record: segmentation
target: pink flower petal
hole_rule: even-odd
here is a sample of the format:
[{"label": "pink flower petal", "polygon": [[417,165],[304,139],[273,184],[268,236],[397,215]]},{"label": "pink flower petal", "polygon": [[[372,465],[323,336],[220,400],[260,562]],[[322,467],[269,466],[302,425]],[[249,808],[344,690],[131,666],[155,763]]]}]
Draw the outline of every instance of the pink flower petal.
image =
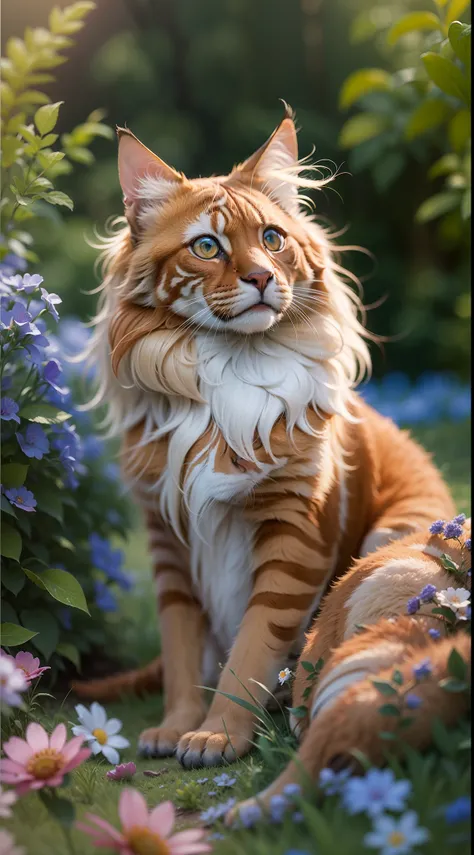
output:
[{"label": "pink flower petal", "polygon": [[42,726],[35,722],[31,722],[26,729],[26,739],[29,745],[35,753],[40,751],[45,750],[49,747],[49,741],[47,732]]},{"label": "pink flower petal", "polygon": [[167,840],[167,844],[169,847],[170,855],[197,855],[197,853],[204,853],[211,852],[212,848],[209,844],[202,842],[187,842],[175,844],[171,841]]},{"label": "pink flower petal", "polygon": [[175,811],[173,803],[171,801],[167,801],[153,809],[150,815],[148,822],[149,828],[163,837],[168,837],[173,827],[175,819]]},{"label": "pink flower petal", "polygon": [[137,790],[131,789],[126,789],[121,794],[119,802],[119,814],[124,831],[126,831],[135,825],[148,827],[148,810],[146,802],[144,798]]},{"label": "pink flower petal", "polygon": [[166,842],[175,844],[183,842],[191,842],[193,843],[201,841],[206,835],[206,831],[203,829],[189,829],[176,833]]},{"label": "pink flower petal", "polygon": [[0,761],[0,768],[2,776],[5,773],[18,775],[24,777],[33,777],[27,771],[26,767],[20,764],[15,761],[10,759],[5,758]]},{"label": "pink flower petal", "polygon": [[4,753],[14,761],[21,764],[26,764],[34,752],[27,742],[17,737],[13,736],[3,745]]},{"label": "pink flower petal", "polygon": [[81,747],[84,741],[84,738],[81,734],[72,738],[63,748],[61,753],[63,758],[66,763],[70,760],[77,754]]},{"label": "pink flower petal", "polygon": [[79,750],[79,752],[62,768],[62,775],[66,774],[78,766],[87,759],[91,756],[91,750],[86,748]]},{"label": "pink flower petal", "polygon": [[[93,814],[87,813],[85,816],[85,818],[99,827],[104,832],[109,835],[110,839],[119,843],[122,844],[126,843],[124,836],[115,828],[107,821]],[[95,833],[99,833],[96,830]]]},{"label": "pink flower petal", "polygon": [[61,752],[66,742],[67,735],[67,731],[65,726],[63,723],[59,723],[52,733],[50,737],[50,748],[54,749]]}]

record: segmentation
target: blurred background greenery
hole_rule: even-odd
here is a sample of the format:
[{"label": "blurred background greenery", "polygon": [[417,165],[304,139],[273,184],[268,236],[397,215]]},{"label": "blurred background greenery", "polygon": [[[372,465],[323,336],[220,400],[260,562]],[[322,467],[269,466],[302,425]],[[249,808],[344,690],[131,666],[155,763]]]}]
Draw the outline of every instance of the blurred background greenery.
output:
[{"label": "blurred background greenery", "polygon": [[[386,33],[403,13],[445,6],[447,2],[351,0],[127,0],[99,0],[66,63],[56,70],[57,81],[46,88],[53,101],[63,100],[58,130],[65,132],[85,119],[94,108],[103,107],[109,124],[127,125],[147,146],[191,177],[225,171],[260,145],[282,117],[281,97],[296,110],[301,155],[308,155],[315,146],[315,156],[342,168],[340,177],[316,199],[316,213],[344,232],[341,243],[365,246],[374,257],[353,252],[344,259],[363,280],[370,329],[393,340],[374,350],[375,375],[401,369],[413,378],[424,370],[456,372],[462,379],[468,378],[470,312],[468,227],[457,212],[422,224],[414,220],[419,206],[444,180],[428,178],[428,168],[447,150],[445,129],[435,127],[405,146],[397,135],[407,111],[407,98],[390,98],[382,91],[369,93],[366,108],[390,115],[391,128],[350,152],[341,146],[341,127],[360,105],[351,104],[349,112],[341,109],[340,94],[345,79],[357,69],[378,67],[396,73],[429,48],[430,33],[421,28],[403,37],[394,48],[387,44]],[[75,200],[74,215],[48,205],[48,216],[32,227],[45,282],[62,296],[65,313],[87,320],[93,313],[95,298],[87,294],[99,283],[93,266],[97,253],[88,243],[96,230],[103,234],[108,218],[121,213],[121,195],[117,178],[115,142],[100,138],[93,145],[96,161],[62,177],[59,186]],[[3,39],[22,33],[25,26],[46,26],[52,0],[3,0]],[[454,0],[454,10],[467,20],[469,2]]]}]

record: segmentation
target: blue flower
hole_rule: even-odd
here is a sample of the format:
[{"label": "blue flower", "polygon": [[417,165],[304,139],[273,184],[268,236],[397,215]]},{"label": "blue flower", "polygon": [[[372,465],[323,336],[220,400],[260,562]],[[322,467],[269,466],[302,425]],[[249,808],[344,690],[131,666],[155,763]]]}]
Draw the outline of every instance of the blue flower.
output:
[{"label": "blue flower", "polygon": [[45,454],[49,451],[49,442],[47,437],[40,425],[36,424],[30,424],[27,427],[24,435],[20,433],[16,433],[17,440],[23,452],[27,457],[41,460]]},{"label": "blue flower", "polygon": [[270,800],[269,812],[271,821],[275,823],[281,823],[289,806],[288,801],[283,795],[273,795]]},{"label": "blue flower", "polygon": [[223,818],[226,814],[236,803],[236,798],[231,798],[227,801],[210,807],[200,814],[200,820],[205,826],[211,825],[219,819]]},{"label": "blue flower", "polygon": [[463,534],[463,530],[462,526],[458,524],[455,520],[453,520],[445,524],[444,535],[446,539],[452,539],[459,538]]},{"label": "blue flower", "polygon": [[427,603],[432,602],[437,591],[437,587],[431,584],[426,584],[422,590],[419,595],[419,598],[422,603]]},{"label": "blue flower", "polygon": [[262,809],[256,804],[251,804],[247,805],[243,805],[239,810],[239,817],[240,823],[246,828],[251,828],[262,819]]},{"label": "blue flower", "polygon": [[350,776],[350,771],[346,769],[336,772],[329,768],[325,768],[321,770],[319,777],[319,785],[321,789],[323,789],[328,796],[334,795],[340,793],[344,787]]},{"label": "blue flower", "polygon": [[18,291],[23,291],[27,294],[31,293],[39,287],[43,281],[43,277],[38,274],[32,274],[26,273],[22,276],[17,274],[9,279],[9,283]]},{"label": "blue flower", "polygon": [[45,288],[41,288],[41,297],[43,302],[51,316],[57,321],[59,320],[59,315],[55,307],[55,306],[63,302],[57,294],[53,293],[48,293]]},{"label": "blue flower", "polygon": [[413,674],[416,679],[420,680],[431,675],[432,671],[431,661],[427,658],[420,662],[417,666],[413,667]]},{"label": "blue flower", "polygon": [[0,403],[0,416],[1,420],[10,421],[12,420],[20,424],[20,420],[17,414],[19,410],[18,404],[12,399],[8,397],[2,397]]},{"label": "blue flower", "polygon": [[236,782],[236,777],[232,777],[226,773],[223,773],[213,778],[215,784],[219,787],[227,788],[233,786]]},{"label": "blue flower", "polygon": [[419,597],[413,597],[407,601],[407,614],[412,615],[416,613],[420,608],[420,601]]},{"label": "blue flower", "polygon": [[465,548],[469,551],[471,551],[471,538],[467,538],[465,541]]},{"label": "blue flower", "polygon": [[196,779],[196,783],[201,785],[208,782],[208,778],[206,777],[202,778]]},{"label": "blue flower", "polygon": [[291,783],[286,785],[283,789],[283,794],[289,798],[293,798],[297,797],[301,795],[301,786],[296,783]]},{"label": "blue flower", "polygon": [[410,794],[413,785],[407,780],[397,780],[392,770],[370,769],[363,778],[351,778],[346,784],[342,796],[344,806],[350,814],[366,813],[370,817],[379,816],[388,810],[395,811],[404,811],[407,798]]},{"label": "blue flower", "polygon": [[441,636],[441,634],[439,630],[432,628],[428,630],[428,633],[433,640],[438,640]]},{"label": "blue flower", "polygon": [[18,508],[27,512],[35,512],[35,510],[37,503],[32,492],[22,485],[21,487],[13,488],[5,490],[5,494],[10,503]]},{"label": "blue flower", "polygon": [[84,457],[89,460],[96,460],[102,456],[104,452],[104,445],[102,440],[94,434],[90,434],[84,437],[83,442]]},{"label": "blue flower", "polygon": [[95,603],[100,610],[104,612],[115,612],[117,609],[117,603],[115,597],[106,584],[97,580],[94,582],[95,598]]},{"label": "blue flower", "polygon": [[410,693],[405,696],[405,703],[408,709],[413,710],[417,709],[421,706],[423,702],[421,698],[414,694]]},{"label": "blue flower", "polygon": [[453,518],[453,522],[462,525],[466,522],[466,514],[462,513]]},{"label": "blue flower", "polygon": [[446,822],[451,825],[456,823],[468,821],[471,815],[471,802],[469,796],[461,796],[446,807],[444,814]]},{"label": "blue flower", "polygon": [[48,361],[43,370],[43,378],[50,386],[60,394],[63,395],[67,393],[67,388],[60,387],[57,383],[62,373],[62,371],[59,361],[52,359]]},{"label": "blue flower", "polygon": [[441,534],[444,532],[445,520],[440,519],[432,523],[429,528],[430,533],[435,534]]},{"label": "blue flower", "polygon": [[108,541],[96,533],[92,533],[89,537],[89,544],[91,551],[92,562],[96,568],[103,571],[111,580],[116,582],[123,590],[129,590],[132,585],[132,580],[121,570],[123,559],[123,552],[119,549],[114,550]]},{"label": "blue flower", "polygon": [[71,450],[69,446],[65,446],[60,452],[59,459],[65,470],[68,475],[74,475],[76,468],[76,459],[72,455]]}]

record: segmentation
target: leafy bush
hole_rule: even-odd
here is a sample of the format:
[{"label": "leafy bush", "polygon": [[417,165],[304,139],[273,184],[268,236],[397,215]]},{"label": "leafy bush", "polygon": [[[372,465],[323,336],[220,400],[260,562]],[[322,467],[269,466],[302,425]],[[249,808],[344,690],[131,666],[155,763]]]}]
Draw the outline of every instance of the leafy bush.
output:
[{"label": "leafy bush", "polygon": [[[470,8],[470,0],[433,0],[433,11],[410,11],[393,20],[393,3],[389,8],[378,4],[357,14],[352,26],[352,40],[359,42],[375,37],[395,67],[394,71],[377,68],[358,69],[346,79],[340,94],[340,107],[345,110],[357,104],[363,109],[347,120],[341,131],[340,145],[351,150],[350,165],[354,172],[369,168],[377,188],[382,192],[392,186],[406,168],[409,158],[429,163],[428,178],[434,181],[442,179],[441,190],[425,200],[417,210],[416,219],[420,224],[448,215],[442,228],[459,237],[467,232],[464,225],[471,215],[471,153],[470,96],[471,26],[455,20]],[[433,160],[436,150],[441,156]]]},{"label": "leafy bush", "polygon": [[[60,104],[49,104],[45,94],[28,87],[50,81],[50,75],[43,72],[65,60],[58,52],[71,44],[68,35],[76,32],[93,4],[85,2],[50,12],[50,30],[27,30],[24,40],[9,39],[4,70],[3,119],[2,139],[5,195],[0,274],[0,297],[2,461],[2,644],[8,648],[27,644],[40,652],[51,665],[53,678],[68,660],[80,669],[81,656],[107,640],[104,613],[115,609],[114,585],[128,590],[131,582],[122,569],[122,551],[112,548],[108,538],[123,535],[128,523],[128,508],[119,491],[117,466],[110,463],[110,453],[95,434],[92,418],[76,406],[79,379],[70,367],[63,377],[62,356],[84,344],[84,330],[68,320],[52,335],[51,322],[58,322],[58,295],[46,292],[41,275],[24,272],[28,261],[35,260],[30,234],[17,226],[43,215],[48,204],[72,207],[71,199],[56,189],[54,182],[75,161],[87,163],[92,156],[87,147],[95,135],[109,135],[110,129],[97,122],[97,116],[61,139],[64,151],[51,150],[58,137],[53,132]],[[34,111],[34,124],[25,124]]]}]

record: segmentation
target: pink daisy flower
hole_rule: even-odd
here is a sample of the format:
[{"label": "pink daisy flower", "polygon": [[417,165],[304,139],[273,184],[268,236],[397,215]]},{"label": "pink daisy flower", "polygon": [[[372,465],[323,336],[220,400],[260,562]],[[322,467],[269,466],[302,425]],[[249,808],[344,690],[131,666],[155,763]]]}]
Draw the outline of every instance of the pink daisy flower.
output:
[{"label": "pink daisy flower", "polygon": [[82,736],[75,737],[67,743],[67,732],[64,724],[57,725],[50,737],[42,726],[36,723],[30,723],[26,730],[26,741],[17,737],[12,737],[2,746],[8,758],[0,760],[0,780],[15,787],[17,795],[21,796],[30,791],[40,789],[46,786],[55,787],[61,784],[65,775],[89,757],[91,753],[89,749],[81,747],[84,740]]},{"label": "pink daisy flower", "polygon": [[2,655],[14,662],[16,668],[24,672],[25,677],[28,682],[31,682],[48,670],[50,670],[50,666],[40,666],[40,662],[39,658],[35,657],[29,652],[21,651],[14,657],[6,654],[2,650]]},{"label": "pink daisy flower", "polygon": [[203,839],[205,833],[203,829],[191,829],[170,836],[175,820],[175,809],[170,801],[163,803],[149,812],[144,797],[135,789],[126,789],[121,794],[119,802],[119,814],[122,825],[121,833],[106,821],[93,814],[87,814],[86,818],[97,828],[78,822],[75,826],[90,836],[95,847],[111,849],[121,855],[140,855],[145,852],[149,855],[193,855],[212,851],[211,847]]},{"label": "pink daisy flower", "polygon": [[113,770],[107,771],[106,776],[108,779],[117,781],[130,780],[136,772],[136,764],[132,761],[117,765]]}]

